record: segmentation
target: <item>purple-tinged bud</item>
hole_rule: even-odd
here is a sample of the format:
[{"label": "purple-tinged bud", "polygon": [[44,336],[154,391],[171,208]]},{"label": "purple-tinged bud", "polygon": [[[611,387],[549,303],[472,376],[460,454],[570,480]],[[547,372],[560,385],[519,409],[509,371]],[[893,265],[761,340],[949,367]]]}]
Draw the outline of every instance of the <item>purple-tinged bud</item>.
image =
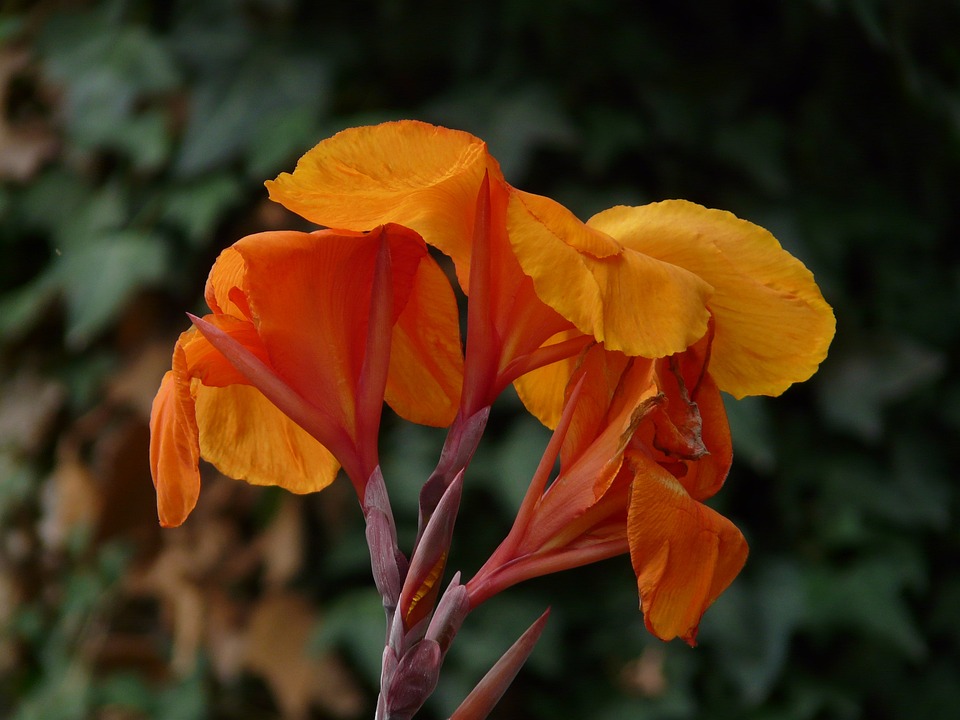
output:
[{"label": "purple-tinged bud", "polygon": [[442,660],[442,655],[439,645],[431,640],[422,640],[415,645],[400,660],[393,675],[386,697],[387,717],[391,720],[409,720],[420,708],[436,687]]},{"label": "purple-tinged bud", "polygon": [[451,581],[440,600],[426,632],[425,638],[437,642],[443,654],[447,652],[452,641],[470,610],[470,604],[465,585],[460,584],[460,573],[458,572]]},{"label": "purple-tinged bud", "polygon": [[432,612],[448,556],[455,523],[462,493],[463,475],[462,470],[456,476],[444,494],[428,523],[413,555],[400,596],[398,607],[405,627],[410,630]]}]

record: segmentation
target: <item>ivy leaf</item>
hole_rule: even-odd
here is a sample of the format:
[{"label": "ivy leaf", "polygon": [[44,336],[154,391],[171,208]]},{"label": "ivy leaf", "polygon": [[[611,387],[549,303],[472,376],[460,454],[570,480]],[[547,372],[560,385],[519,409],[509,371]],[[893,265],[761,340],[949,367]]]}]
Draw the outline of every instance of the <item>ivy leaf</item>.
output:
[{"label": "ivy leaf", "polygon": [[50,270],[55,276],[67,304],[67,345],[77,349],[85,347],[95,335],[111,322],[134,291],[145,285],[159,283],[166,274],[168,266],[168,254],[162,238],[155,234],[133,230],[122,230],[103,236],[97,240],[64,252]]}]

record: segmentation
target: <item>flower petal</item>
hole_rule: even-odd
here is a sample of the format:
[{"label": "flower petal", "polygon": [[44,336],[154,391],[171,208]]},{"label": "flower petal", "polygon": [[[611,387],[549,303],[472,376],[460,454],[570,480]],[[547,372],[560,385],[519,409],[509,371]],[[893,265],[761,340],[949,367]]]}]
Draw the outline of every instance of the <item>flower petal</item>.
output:
[{"label": "flower petal", "polygon": [[539,297],[584,332],[604,342],[608,349],[653,358],[681,351],[701,337],[707,329],[708,314],[706,304],[711,289],[707,283],[687,270],[624,247],[602,230],[584,225],[562,206],[544,197],[513,191],[508,208],[508,226],[511,244],[524,272],[531,276]]},{"label": "flower petal", "polygon": [[209,308],[216,314],[225,314],[240,318],[251,319],[250,312],[245,300],[238,292],[242,288],[245,269],[244,260],[234,247],[230,246],[222,251],[216,260],[208,277],[205,288],[205,299]]},{"label": "flower petal", "polygon": [[775,238],[764,229],[724,211],[708,209],[687,201],[671,200],[639,207],[614,207],[591,218],[587,224],[614,237],[626,247],[694,273],[715,288],[708,304],[717,328],[709,370],[721,389],[739,398],[755,394],[778,395],[793,383],[809,379],[824,358],[835,330],[835,319],[806,266],[783,250]]},{"label": "flower petal", "polygon": [[632,563],[637,576],[645,623],[649,631],[665,641],[680,636],[692,646],[703,613],[738,574],[747,557],[747,545],[740,531],[727,519],[693,499],[673,476],[644,454],[636,452],[629,457],[636,469],[631,492],[628,520],[628,538]]},{"label": "flower petal", "polygon": [[253,386],[233,385],[219,388],[200,385],[196,389],[196,413],[202,457],[226,475],[256,485],[276,485],[295,493],[315,492],[327,487],[335,478],[340,466],[332,454],[314,438],[288,418]]},{"label": "flower petal", "polygon": [[402,417],[414,423],[443,427],[451,424],[457,412],[463,378],[463,363],[457,303],[450,283],[440,267],[429,255],[424,255],[419,264],[408,300],[393,329],[390,363],[385,396],[388,404]]},{"label": "flower petal", "polygon": [[198,466],[200,454],[193,399],[190,393],[189,380],[185,377],[183,351],[179,342],[174,351],[173,369],[166,373],[153,403],[150,421],[150,458],[152,475],[157,494],[158,514],[161,526],[174,527],[182,524],[197,503],[200,489],[200,475]]},{"label": "flower petal", "polygon": [[474,220],[476,197],[485,169],[499,177],[499,168],[480,139],[466,133],[412,121],[400,121],[373,126],[348,129],[320,143],[301,158],[292,174],[285,173],[266,183],[271,199],[314,223],[328,227],[365,230],[390,222],[407,226],[418,232],[425,240],[453,258],[462,284],[469,276],[470,239]]},{"label": "flower petal", "polygon": [[[514,381],[514,387],[527,410],[536,417],[547,427],[551,429],[556,427],[563,411],[565,390],[569,381],[579,362],[578,357],[570,357],[529,372]],[[582,335],[577,329],[571,329],[551,337],[544,345],[564,342]]]}]

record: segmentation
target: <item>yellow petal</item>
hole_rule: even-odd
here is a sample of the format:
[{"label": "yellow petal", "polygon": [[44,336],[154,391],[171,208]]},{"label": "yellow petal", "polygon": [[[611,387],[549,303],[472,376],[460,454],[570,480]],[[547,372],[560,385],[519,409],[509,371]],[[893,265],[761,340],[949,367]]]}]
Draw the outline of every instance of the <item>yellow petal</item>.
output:
[{"label": "yellow petal", "polygon": [[200,440],[200,451],[204,459],[216,466],[224,475],[256,485],[276,485],[295,493],[316,492],[328,486],[335,478],[340,466],[331,453],[315,439],[283,414],[255,388],[245,385],[232,385],[225,387],[209,387],[198,384],[196,388],[196,414]]},{"label": "yellow petal", "polygon": [[703,613],[739,573],[747,557],[747,545],[741,533],[731,522],[708,507],[692,499],[674,477],[642,452],[629,457],[636,468],[636,475],[633,481],[628,518],[628,538],[632,563],[637,576],[646,627],[660,639],[669,640],[679,636],[692,645]]},{"label": "yellow petal", "polygon": [[348,129],[320,143],[301,158],[292,174],[285,173],[266,183],[271,199],[314,223],[329,227],[363,231],[390,222],[407,226],[415,230],[429,243],[453,258],[462,283],[468,278],[470,245],[477,195],[485,170],[499,177],[499,168],[481,140],[469,134],[413,121],[400,121],[373,126]]},{"label": "yellow petal", "polygon": [[784,250],[769,232],[730,213],[706,208],[686,201],[672,200],[639,207],[616,207],[594,216],[587,224],[616,238],[623,246],[693,272],[714,288],[708,304],[717,326],[709,370],[721,389],[738,397],[756,394],[778,395],[793,383],[809,379],[824,358],[835,331],[835,319],[807,267]]},{"label": "yellow petal", "polygon": [[646,357],[662,357],[685,349],[705,333],[709,316],[705,305],[711,289],[708,283],[684,269],[622,246],[605,232],[584,225],[562,206],[544,197],[513,191],[508,208],[508,226],[511,244],[524,272],[531,276],[539,297],[584,332],[604,342],[608,349]]},{"label": "yellow petal", "polygon": [[[531,371],[514,381],[514,386],[519,397],[528,411],[550,429],[556,428],[563,410],[565,391],[568,382],[579,362],[578,357],[571,357]],[[545,345],[563,342],[581,334],[578,330],[572,329],[557,334],[549,339]]]}]

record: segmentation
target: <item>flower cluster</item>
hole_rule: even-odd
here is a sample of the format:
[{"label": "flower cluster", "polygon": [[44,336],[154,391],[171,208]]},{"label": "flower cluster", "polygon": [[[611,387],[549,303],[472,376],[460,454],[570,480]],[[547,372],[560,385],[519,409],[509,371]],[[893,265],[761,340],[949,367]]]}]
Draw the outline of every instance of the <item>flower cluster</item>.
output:
[{"label": "flower cluster", "polygon": [[[734,524],[702,503],[723,485],[733,456],[721,390],[734,396],[775,395],[816,372],[834,334],[834,317],[808,270],[762,228],[721,211],[678,200],[605,210],[583,223],[560,204],[510,186],[483,141],[463,132],[407,121],[345,130],[308,151],[294,171],[266,184],[272,199],[324,229],[313,233],[269,232],[244,238],[220,254],[205,287],[210,312],[181,336],[153,407],[151,460],[161,524],[181,524],[198,501],[200,457],[231,477],[305,493],[324,489],[342,468],[356,489],[367,523],[374,578],[384,600],[389,625],[379,715],[410,718],[432,689],[443,653],[469,610],[518,581],[626,553],[631,557],[646,625],[658,638],[694,640],[701,615],[740,572],[748,546]],[[555,432],[508,535],[477,574],[462,585],[457,574],[443,595],[439,591],[466,469],[482,435],[490,405],[512,383],[528,410]],[[420,532],[409,556],[398,549],[386,482],[379,470],[377,443],[383,401],[407,421],[450,428],[436,469],[422,486]],[[467,303],[466,338],[461,342],[456,295],[427,245],[450,258]],[[502,689],[505,679],[465,703],[473,718]]]}]

